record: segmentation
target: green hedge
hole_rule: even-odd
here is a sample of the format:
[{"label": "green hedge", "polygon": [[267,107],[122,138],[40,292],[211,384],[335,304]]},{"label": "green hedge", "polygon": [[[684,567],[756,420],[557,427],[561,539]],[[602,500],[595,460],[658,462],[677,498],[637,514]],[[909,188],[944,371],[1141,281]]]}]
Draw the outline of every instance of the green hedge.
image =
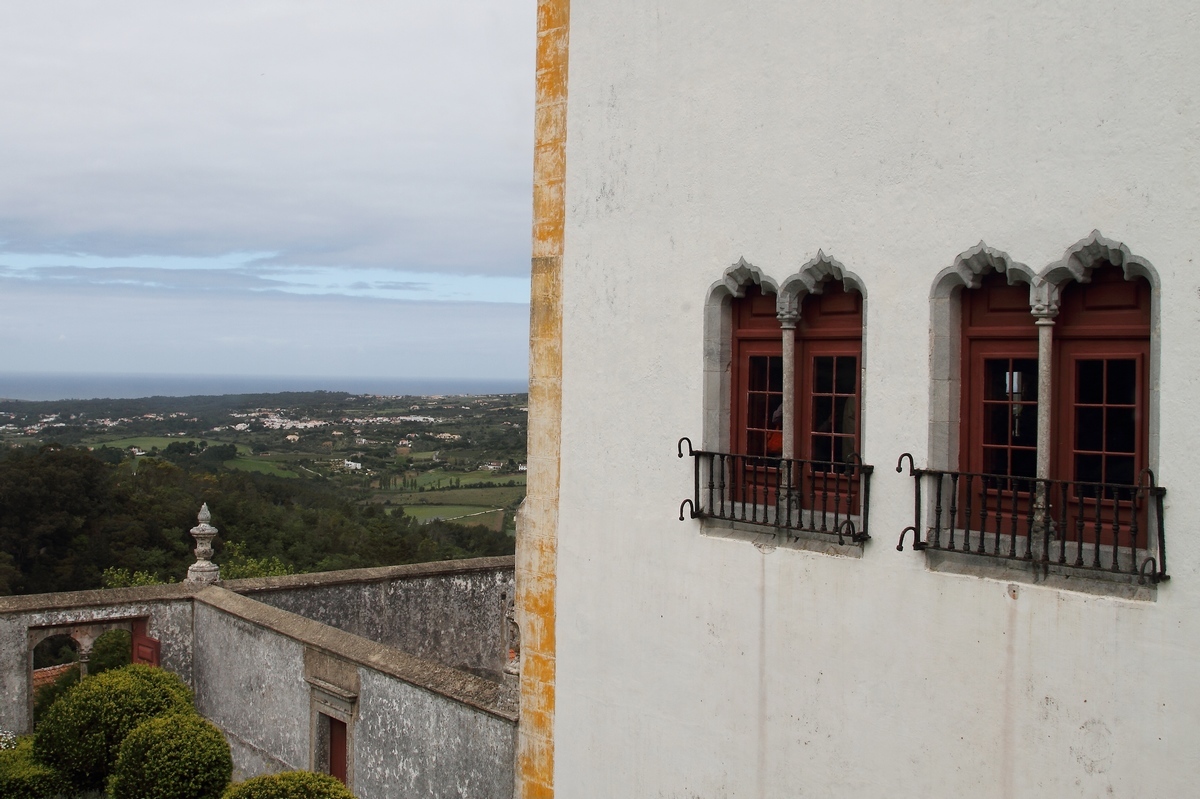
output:
[{"label": "green hedge", "polygon": [[33,755],[33,739],[29,737],[18,738],[15,748],[0,750],[0,797],[7,799],[48,799],[56,796],[67,789],[67,784],[63,777],[53,769],[36,761]]},{"label": "green hedge", "polygon": [[34,754],[38,761],[58,769],[73,785],[82,790],[92,790],[102,788],[117,757],[119,747],[126,735],[143,721],[170,712],[193,709],[192,693],[179,677],[164,670],[143,665],[132,665],[87,678],[71,689],[48,709],[34,736]]},{"label": "green hedge", "polygon": [[232,770],[230,748],[220,730],[194,713],[177,713],[161,716],[145,721],[128,734],[122,743],[108,785],[108,791],[111,799],[218,799],[231,780]]},{"label": "green hedge", "polygon": [[295,771],[258,777],[229,786],[222,799],[354,799],[354,795],[337,779],[329,775],[303,771]]}]

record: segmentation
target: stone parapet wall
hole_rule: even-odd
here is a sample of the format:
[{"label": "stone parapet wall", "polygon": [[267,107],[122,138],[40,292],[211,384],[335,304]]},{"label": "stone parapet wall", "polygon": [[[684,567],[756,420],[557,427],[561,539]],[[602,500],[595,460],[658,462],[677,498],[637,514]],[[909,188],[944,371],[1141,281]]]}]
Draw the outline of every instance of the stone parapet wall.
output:
[{"label": "stone parapet wall", "polygon": [[420,658],[501,681],[510,645],[506,614],[513,604],[513,557],[486,558],[223,582],[222,586],[258,601],[395,648]]},{"label": "stone parapet wall", "polygon": [[113,624],[145,618],[149,635],[160,641],[161,664],[193,685],[199,710],[226,732],[240,777],[291,769],[320,767],[321,714],[341,714],[349,728],[351,786],[360,798],[403,795],[511,797],[517,726],[514,678],[503,674],[509,643],[506,623],[513,595],[513,558],[484,559],[234,581],[217,586],[186,584],[0,598],[0,728],[24,732],[31,728],[31,642],[49,628]]},{"label": "stone parapet wall", "polygon": [[501,684],[405,654],[393,648],[213,586],[196,596],[196,638],[195,683],[199,710],[225,731],[234,753],[236,772],[243,775],[313,767],[317,742],[316,717],[322,685],[350,697],[351,784],[358,797],[387,797],[399,795],[503,797],[511,794],[517,717]]}]

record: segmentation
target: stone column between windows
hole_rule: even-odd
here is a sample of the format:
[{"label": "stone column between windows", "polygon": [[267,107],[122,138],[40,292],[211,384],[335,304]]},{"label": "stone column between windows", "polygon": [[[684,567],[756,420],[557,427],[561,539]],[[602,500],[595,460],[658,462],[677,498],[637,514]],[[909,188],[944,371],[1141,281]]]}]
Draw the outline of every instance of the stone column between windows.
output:
[{"label": "stone column between windows", "polygon": [[795,363],[795,332],[799,319],[798,312],[778,313],[777,317],[782,329],[782,427],[782,458],[787,459],[795,459],[795,408],[796,386]]},{"label": "stone column between windows", "polygon": [[1052,398],[1053,384],[1053,334],[1054,320],[1058,312],[1057,293],[1054,286],[1040,286],[1040,295],[1031,308],[1038,331],[1038,394],[1037,417],[1038,422],[1036,472],[1038,482],[1034,499],[1034,535],[1041,538],[1046,529],[1048,500],[1046,480],[1050,479]]},{"label": "stone column between windows", "polygon": [[1057,304],[1050,302],[1038,302],[1032,306],[1032,311],[1038,331],[1038,363],[1037,448],[1036,475],[1038,479],[1045,480],[1050,478],[1052,400],[1053,382],[1053,328],[1058,310]]},{"label": "stone column between windows", "polygon": [[1052,407],[1050,403],[1050,394],[1054,385],[1054,319],[1047,317],[1038,317],[1037,323],[1038,335],[1038,394],[1037,417],[1038,422],[1037,443],[1037,475],[1039,480],[1048,480],[1050,476],[1050,414]]}]

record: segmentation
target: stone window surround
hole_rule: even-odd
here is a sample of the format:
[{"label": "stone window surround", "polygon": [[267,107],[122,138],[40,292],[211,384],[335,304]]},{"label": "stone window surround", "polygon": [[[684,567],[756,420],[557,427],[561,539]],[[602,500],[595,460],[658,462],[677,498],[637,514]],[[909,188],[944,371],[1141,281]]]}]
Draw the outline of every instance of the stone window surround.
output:
[{"label": "stone window surround", "polygon": [[350,692],[316,678],[308,677],[307,681],[311,692],[311,714],[310,718],[312,749],[310,761],[313,771],[328,773],[325,767],[330,758],[330,740],[329,723],[321,717],[342,722],[346,729],[346,771],[347,787],[351,787],[354,771],[354,723],[357,700],[357,693]]},{"label": "stone window surround", "polygon": [[[795,332],[804,298],[810,294],[820,294],[828,281],[840,281],[845,289],[858,292],[862,298],[863,336],[860,375],[865,375],[866,362],[867,291],[863,280],[837,260],[818,250],[818,254],[779,284],[743,257],[726,269],[722,278],[710,287],[705,305],[704,334],[704,404],[703,449],[730,452],[732,431],[730,416],[732,404],[732,300],[745,296],[746,289],[753,284],[776,296],[776,312],[782,328],[783,394],[783,457],[795,457],[794,425],[796,392],[795,359]],[[706,519],[701,522],[705,532],[773,548],[776,544],[790,548],[860,557],[863,546],[860,542],[840,545],[800,532],[798,541],[785,542],[772,533],[738,524],[714,519]],[[864,448],[864,419],[867,412],[866,385],[860,376],[859,413],[859,450]]]},{"label": "stone window surround", "polygon": [[[1019,281],[1029,285],[1031,314],[1035,317],[1039,338],[1038,476],[1048,478],[1050,454],[1053,326],[1063,288],[1070,282],[1089,283],[1093,269],[1105,265],[1120,266],[1126,278],[1143,277],[1152,287],[1147,464],[1158,475],[1161,282],[1155,267],[1122,244],[1095,231],[1067,248],[1062,258],[1038,272],[982,242],[961,254],[935,277],[930,295],[930,394],[927,465],[932,469],[954,470],[958,465],[961,392],[961,291],[978,287],[984,275],[992,271],[1003,273],[1011,285]],[[862,280],[836,260],[821,252],[780,284],[742,257],[708,290],[704,323],[704,450],[724,450],[731,440],[732,299],[744,296],[746,288],[753,284],[777,296],[777,313],[785,330],[794,328],[802,300],[809,293],[819,293],[826,280],[839,279],[847,289],[859,290],[863,298],[863,359],[859,369],[866,371],[867,294]],[[785,420],[794,414],[794,366],[784,375]],[[717,533],[767,544],[762,533],[723,531]],[[868,413],[865,379],[860,400],[860,417]],[[785,366],[792,350],[785,342]],[[860,418],[860,431],[865,433],[865,426]],[[791,449],[785,438],[785,452]]]},{"label": "stone window surround", "polygon": [[347,787],[353,790],[355,725],[360,687],[357,666],[351,662],[311,647],[306,647],[304,655],[305,680],[309,687],[310,767],[313,771],[329,773],[330,755],[330,720],[337,720],[345,724],[346,766]]},{"label": "stone window surround", "polygon": [[978,288],[984,275],[994,271],[1005,275],[1009,284],[1027,283],[1030,293],[1030,309],[1038,329],[1038,444],[1037,477],[1049,479],[1052,397],[1054,383],[1052,367],[1053,331],[1062,291],[1070,282],[1089,283],[1093,269],[1107,265],[1120,266],[1127,280],[1142,276],[1152,288],[1147,463],[1157,475],[1159,438],[1160,301],[1161,284],[1156,270],[1145,260],[1132,254],[1124,244],[1104,238],[1099,231],[1095,231],[1067,249],[1061,260],[1049,264],[1039,273],[982,242],[957,256],[953,265],[936,275],[930,295],[931,321],[930,402],[928,446],[928,468],[951,471],[958,468],[961,409],[961,292]]},{"label": "stone window surround", "polygon": [[[1161,323],[1160,318],[1161,283],[1156,270],[1148,261],[1132,254],[1128,247],[1095,231],[1069,247],[1062,258],[1037,272],[982,242],[957,256],[953,265],[936,275],[930,295],[931,318],[930,405],[927,467],[949,472],[958,469],[962,387],[961,368],[961,292],[978,288],[984,275],[994,271],[1005,275],[1009,284],[1027,283],[1030,293],[1030,309],[1038,329],[1038,406],[1037,477],[1050,478],[1054,378],[1052,364],[1054,325],[1062,292],[1070,282],[1089,283],[1093,269],[1108,265],[1120,267],[1127,281],[1140,276],[1151,285],[1150,352],[1147,418],[1147,463],[1154,475],[1158,475]],[[1120,575],[1110,578],[1100,571],[1081,575],[1060,574],[1054,567],[1043,575],[1026,568],[968,554],[925,549],[927,565],[931,570],[975,575],[1133,599],[1154,600],[1157,586],[1136,586]],[[924,513],[933,513],[933,497],[926,497]],[[1149,539],[1150,552],[1157,556],[1154,538]]]}]

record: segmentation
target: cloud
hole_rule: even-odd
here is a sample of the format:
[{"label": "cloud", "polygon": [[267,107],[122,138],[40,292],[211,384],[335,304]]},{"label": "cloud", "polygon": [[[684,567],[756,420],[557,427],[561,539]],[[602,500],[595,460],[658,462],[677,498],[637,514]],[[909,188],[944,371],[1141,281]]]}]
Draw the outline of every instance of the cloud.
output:
[{"label": "cloud", "polygon": [[120,267],[98,268],[70,266],[54,266],[20,269],[0,265],[0,285],[8,281],[93,287],[116,286],[176,290],[191,292],[209,292],[285,290],[291,285],[285,281],[232,269],[169,269],[149,267]]},{"label": "cloud", "polygon": [[[95,289],[117,286],[138,289],[210,294],[279,292],[312,295],[373,297],[383,299],[415,299],[433,301],[465,301],[527,303],[530,288],[528,277],[484,276],[463,276],[440,273],[413,274],[408,281],[391,279],[404,274],[384,269],[344,269],[329,267],[255,267],[246,265],[251,256],[213,261],[191,258],[140,258],[109,259],[90,257],[9,255],[0,264],[0,286],[7,282],[37,283],[46,286],[85,286]],[[77,263],[58,263],[63,260],[73,260]]]},{"label": "cloud", "polygon": [[199,4],[70,1],[5,7],[0,28],[0,90],[7,110],[0,152],[5,171],[0,203],[0,248],[9,252],[129,257],[142,255],[214,258],[237,252],[260,253],[235,280],[247,279],[255,268],[303,266],[469,275],[528,274],[535,4],[492,0],[357,2],[353,3],[214,0]]},{"label": "cloud", "polygon": [[521,379],[527,374],[528,305],[502,303],[434,303],[333,296],[308,296],[282,293],[214,292],[199,294],[110,283],[99,286],[73,283],[48,285],[39,282],[4,279],[5,313],[0,316],[0,372],[96,372],[137,373],[282,376],[300,375],[405,378],[468,377],[486,379]]}]

